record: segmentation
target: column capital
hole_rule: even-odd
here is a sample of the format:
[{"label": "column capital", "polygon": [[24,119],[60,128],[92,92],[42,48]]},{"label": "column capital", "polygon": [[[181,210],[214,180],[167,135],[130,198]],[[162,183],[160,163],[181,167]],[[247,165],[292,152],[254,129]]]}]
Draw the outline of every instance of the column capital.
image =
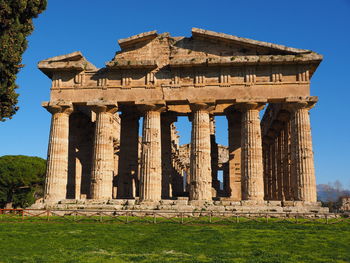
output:
[{"label": "column capital", "polygon": [[118,107],[117,104],[112,104],[108,103],[108,104],[92,102],[89,102],[86,104],[92,108],[90,109],[96,113],[100,113],[104,112],[114,114],[118,111]]},{"label": "column capital", "polygon": [[262,143],[268,145],[270,145],[275,142],[274,138],[269,136],[270,135],[265,135],[263,138]]},{"label": "column capital", "polygon": [[161,116],[162,120],[162,124],[164,122],[170,124],[177,121],[177,114],[174,112],[164,112]]},{"label": "column capital", "polygon": [[209,112],[215,109],[215,104],[210,102],[211,103],[201,102],[192,102],[194,103],[190,103],[190,107],[191,111],[200,111],[200,110]]},{"label": "column capital", "polygon": [[236,120],[240,121],[242,115],[241,111],[237,110],[234,106],[235,105],[232,105],[228,107],[224,110],[224,114],[225,114],[228,121],[232,121]]},{"label": "column capital", "polygon": [[120,117],[132,118],[139,118],[140,116],[140,112],[136,106],[134,105],[122,105],[118,107],[121,112]]},{"label": "column capital", "polygon": [[305,109],[310,110],[315,104],[316,103],[304,102],[294,102],[290,103],[286,103],[285,105],[285,108],[291,112],[294,112],[301,109]]},{"label": "column capital", "polygon": [[43,102],[42,105],[46,110],[52,114],[60,113],[64,113],[68,115],[69,115],[73,112],[73,108],[72,103],[68,103],[52,102]]},{"label": "column capital", "polygon": [[159,112],[164,112],[166,110],[166,106],[163,104],[141,104],[137,105],[137,108],[142,112],[152,111]]},{"label": "column capital", "polygon": [[235,103],[234,108],[235,108],[241,112],[249,110],[256,110],[260,111],[265,107],[265,103],[263,102],[241,102],[236,104]]},{"label": "column capital", "polygon": [[311,109],[317,102],[317,97],[310,97],[306,98],[301,98],[297,100],[297,99],[293,101],[293,99],[289,99],[284,103],[283,104],[283,109],[290,111],[288,112],[292,112],[296,111],[300,109]]}]

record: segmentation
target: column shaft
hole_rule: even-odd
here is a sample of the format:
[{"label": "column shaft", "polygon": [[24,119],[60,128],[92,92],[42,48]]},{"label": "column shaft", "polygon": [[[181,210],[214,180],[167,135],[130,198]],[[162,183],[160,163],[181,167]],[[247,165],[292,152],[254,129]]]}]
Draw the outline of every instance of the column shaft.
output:
[{"label": "column shaft", "polygon": [[284,135],[283,130],[281,130],[277,138],[277,190],[278,188],[277,195],[277,200],[278,200],[282,201],[284,198],[284,193],[283,189],[284,185],[283,179],[284,181],[283,172],[283,149]]},{"label": "column shaft", "polygon": [[314,169],[314,165],[310,121],[308,109],[306,105],[300,104],[296,104],[291,114],[291,155],[293,166],[293,172],[296,177],[297,188],[295,192],[296,196],[295,197],[296,200],[311,202],[317,202],[316,189],[316,185]]},{"label": "column shaft", "polygon": [[112,132],[113,114],[107,111],[105,106],[100,107],[94,107],[96,114],[96,122],[95,129],[94,144],[92,164],[91,182],[90,199],[112,199],[113,183],[114,157],[113,139]]},{"label": "column shaft", "polygon": [[284,190],[284,194],[285,200],[292,200],[291,196],[290,167],[290,127],[289,122],[290,121],[286,122],[283,129],[284,129],[284,134],[283,153],[283,164]]},{"label": "column shaft", "polygon": [[263,142],[263,160],[264,178],[264,200],[269,200],[269,172],[268,168],[269,169],[268,165],[269,161],[269,146],[267,142]]},{"label": "column shaft", "polygon": [[173,184],[176,183],[176,179],[178,176],[173,173],[172,160],[172,139],[171,141],[172,133],[172,123],[176,120],[176,116],[169,114],[161,114],[161,147],[162,169],[162,194],[162,199],[169,199],[172,195],[173,191],[177,187]]},{"label": "column shaft", "polygon": [[48,150],[47,165],[45,189],[44,196],[45,200],[52,202],[56,202],[62,199],[66,199],[66,194],[68,175],[68,148],[69,126],[69,115],[73,110],[70,108],[66,108],[58,106],[53,107],[47,106],[46,109],[52,113],[51,125]]},{"label": "column shaft", "polygon": [[273,159],[274,145],[274,141],[272,140],[268,147],[269,147],[268,164],[268,200],[273,200]]},{"label": "column shaft", "polygon": [[212,188],[213,196],[215,197],[219,197],[221,192],[220,189],[220,182],[218,179],[218,143],[217,145],[216,140],[215,129],[216,131],[215,124],[215,120],[214,116],[210,116],[210,138],[211,150],[210,148],[211,156],[211,161],[212,181]]},{"label": "column shaft", "polygon": [[126,111],[121,114],[121,132],[120,151],[120,155],[118,169],[118,179],[117,198],[132,198],[136,196],[133,189],[138,180],[138,155],[139,121],[139,117],[136,111]]},{"label": "column shaft", "polygon": [[192,106],[192,121],[191,144],[190,172],[190,182],[190,200],[212,200],[212,193],[211,189],[212,185],[211,162],[211,156],[210,151],[211,147],[210,140],[210,123],[209,114],[206,109],[206,105],[197,104]]},{"label": "column shaft", "polygon": [[259,110],[252,105],[246,105],[249,107],[242,111],[242,132],[241,143],[242,151],[241,155],[243,187],[242,190],[243,200],[253,200],[262,201],[264,198],[263,171],[262,150],[262,144],[260,124],[259,114]]},{"label": "column shaft", "polygon": [[277,138],[274,138],[272,146],[271,160],[272,178],[272,185],[271,189],[272,193],[272,199],[270,200],[278,200],[278,194],[277,175]]},{"label": "column shaft", "polygon": [[241,188],[242,190],[241,181],[241,133],[242,127],[241,129],[242,118],[241,113],[237,111],[227,111],[226,115],[228,122],[228,133],[229,155],[229,162],[228,166],[229,172],[228,182],[225,190],[226,195],[234,200],[238,201],[242,200],[242,195]]},{"label": "column shaft", "polygon": [[140,200],[145,200],[154,201],[161,200],[161,178],[162,174],[161,151],[161,127],[160,112],[153,108],[146,110],[144,115],[143,126],[142,148],[141,161],[140,195]]}]

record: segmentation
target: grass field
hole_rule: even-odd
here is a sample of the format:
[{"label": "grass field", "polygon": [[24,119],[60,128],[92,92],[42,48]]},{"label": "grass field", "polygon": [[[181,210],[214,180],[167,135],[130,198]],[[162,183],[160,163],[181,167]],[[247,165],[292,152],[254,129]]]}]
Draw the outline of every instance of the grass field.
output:
[{"label": "grass field", "polygon": [[179,262],[183,263],[208,262],[222,263],[227,262],[247,262],[251,263],[266,262],[350,262],[350,224],[342,223],[331,225],[312,223],[306,224],[247,222],[237,224],[233,223],[226,225],[213,224],[209,225],[183,225],[167,223],[159,224],[114,224],[62,222],[58,223],[32,222],[18,222],[0,222],[0,262],[56,262],[80,262],[84,263],[101,262]]}]

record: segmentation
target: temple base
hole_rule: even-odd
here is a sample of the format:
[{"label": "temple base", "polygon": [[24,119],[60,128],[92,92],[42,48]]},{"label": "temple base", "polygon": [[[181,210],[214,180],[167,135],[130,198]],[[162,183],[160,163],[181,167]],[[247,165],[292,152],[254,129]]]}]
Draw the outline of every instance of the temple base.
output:
[{"label": "temple base", "polygon": [[187,212],[205,211],[208,212],[233,212],[256,213],[311,213],[324,214],[329,213],[329,209],[326,207],[321,207],[321,202],[311,203],[300,201],[254,201],[250,200],[234,201],[227,200],[209,201],[205,201],[195,200],[189,201],[188,198],[182,197],[177,200],[143,201],[132,199],[92,200],[94,199],[84,200],[78,200],[68,199],[62,200],[55,204],[43,202],[34,204],[29,208],[34,209],[72,210],[134,210],[151,211],[155,210],[160,211]]}]

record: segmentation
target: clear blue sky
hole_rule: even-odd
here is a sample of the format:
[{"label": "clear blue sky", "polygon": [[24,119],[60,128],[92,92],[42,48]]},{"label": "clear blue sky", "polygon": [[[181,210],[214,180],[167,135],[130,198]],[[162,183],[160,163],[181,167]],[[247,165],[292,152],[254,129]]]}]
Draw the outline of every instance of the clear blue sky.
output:
[{"label": "clear blue sky", "polygon": [[[0,134],[1,138],[0,155],[19,154],[46,157],[50,120],[51,115],[40,106],[41,102],[49,100],[50,80],[37,69],[37,62],[43,59],[76,51],[82,51],[86,58],[98,67],[103,67],[105,62],[110,60],[119,48],[116,40],[146,31],[170,32],[172,36],[190,36],[192,26],[303,49],[309,49],[324,55],[324,59],[312,79],[311,94],[319,97],[319,102],[311,112],[317,183],[325,183],[339,179],[346,187],[350,187],[350,100],[350,87],[349,83],[350,69],[350,0],[319,0],[267,1],[256,0],[244,1],[220,0],[212,1],[206,0],[194,1],[188,0],[164,1],[64,0],[49,0],[48,9],[35,20],[35,30],[29,38],[29,46],[23,57],[24,67],[18,76],[20,109],[13,119],[0,124]],[[218,142],[227,145],[227,128],[224,117],[217,120]],[[178,125],[182,136],[182,142],[188,142],[190,134],[188,120],[182,117]]]}]

